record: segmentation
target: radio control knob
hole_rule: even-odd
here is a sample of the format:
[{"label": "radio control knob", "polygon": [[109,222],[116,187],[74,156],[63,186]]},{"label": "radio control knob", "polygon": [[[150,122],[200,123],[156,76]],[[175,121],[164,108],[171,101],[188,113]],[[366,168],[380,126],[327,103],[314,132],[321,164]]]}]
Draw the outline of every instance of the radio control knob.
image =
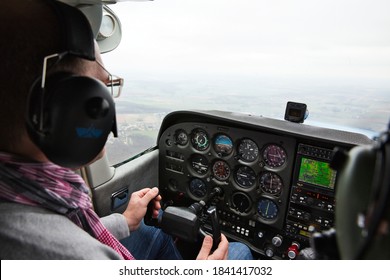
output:
[{"label": "radio control knob", "polygon": [[287,254],[290,259],[295,259],[299,253],[299,243],[295,242],[292,242],[291,246],[288,248],[288,252]]},{"label": "radio control knob", "polygon": [[283,239],[283,237],[279,235],[277,235],[273,237],[272,240],[272,244],[276,247],[280,247],[282,243]]},{"label": "radio control knob", "polygon": [[314,199],[312,197],[308,197],[306,203],[307,201],[307,205],[312,205],[314,203]]},{"label": "radio control knob", "polygon": [[267,247],[265,250],[265,255],[270,258],[272,258],[274,256],[274,252],[272,248],[271,247]]}]

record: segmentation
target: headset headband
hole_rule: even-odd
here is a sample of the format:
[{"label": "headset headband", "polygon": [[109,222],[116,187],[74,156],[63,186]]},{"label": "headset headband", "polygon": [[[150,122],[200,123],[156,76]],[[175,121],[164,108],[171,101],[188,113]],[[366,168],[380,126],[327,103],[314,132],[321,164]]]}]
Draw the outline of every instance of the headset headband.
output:
[{"label": "headset headband", "polygon": [[61,49],[57,51],[60,53],[66,52],[75,56],[93,61],[95,60],[94,43],[94,38],[90,23],[84,14],[78,9],[58,1],[46,0],[55,12],[60,26],[61,40]]}]

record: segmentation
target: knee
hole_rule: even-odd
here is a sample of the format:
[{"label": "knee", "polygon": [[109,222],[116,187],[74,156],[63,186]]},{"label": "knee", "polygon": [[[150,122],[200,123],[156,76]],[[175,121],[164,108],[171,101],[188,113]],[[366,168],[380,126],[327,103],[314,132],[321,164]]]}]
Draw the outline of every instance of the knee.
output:
[{"label": "knee", "polygon": [[231,260],[253,260],[253,256],[251,251],[249,248],[249,247],[242,243],[236,242],[233,242],[229,243],[229,248],[228,259]]}]

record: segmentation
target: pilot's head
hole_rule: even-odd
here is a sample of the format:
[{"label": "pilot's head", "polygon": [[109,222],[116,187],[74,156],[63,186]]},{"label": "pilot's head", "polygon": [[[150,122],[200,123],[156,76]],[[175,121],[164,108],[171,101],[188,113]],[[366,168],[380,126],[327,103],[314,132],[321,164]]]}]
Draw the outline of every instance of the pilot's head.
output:
[{"label": "pilot's head", "polygon": [[[88,20],[79,10],[62,3],[49,0],[14,0],[2,3],[0,31],[2,42],[0,46],[0,135],[0,151],[14,153],[39,161],[52,161],[60,165],[75,168],[86,164],[99,155],[111,130],[115,131],[115,110],[111,95],[106,85],[109,81],[110,74],[103,68],[98,47],[94,39]],[[46,71],[43,70],[46,63]]]}]

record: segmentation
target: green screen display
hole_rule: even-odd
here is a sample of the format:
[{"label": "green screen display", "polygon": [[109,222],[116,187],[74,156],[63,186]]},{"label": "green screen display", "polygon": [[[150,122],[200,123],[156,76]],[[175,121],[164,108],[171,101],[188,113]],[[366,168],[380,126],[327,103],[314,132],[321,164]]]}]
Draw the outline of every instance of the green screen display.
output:
[{"label": "green screen display", "polygon": [[299,181],[331,189],[334,189],[336,177],[336,171],[329,167],[329,163],[303,157],[301,160],[301,164],[299,174]]}]

